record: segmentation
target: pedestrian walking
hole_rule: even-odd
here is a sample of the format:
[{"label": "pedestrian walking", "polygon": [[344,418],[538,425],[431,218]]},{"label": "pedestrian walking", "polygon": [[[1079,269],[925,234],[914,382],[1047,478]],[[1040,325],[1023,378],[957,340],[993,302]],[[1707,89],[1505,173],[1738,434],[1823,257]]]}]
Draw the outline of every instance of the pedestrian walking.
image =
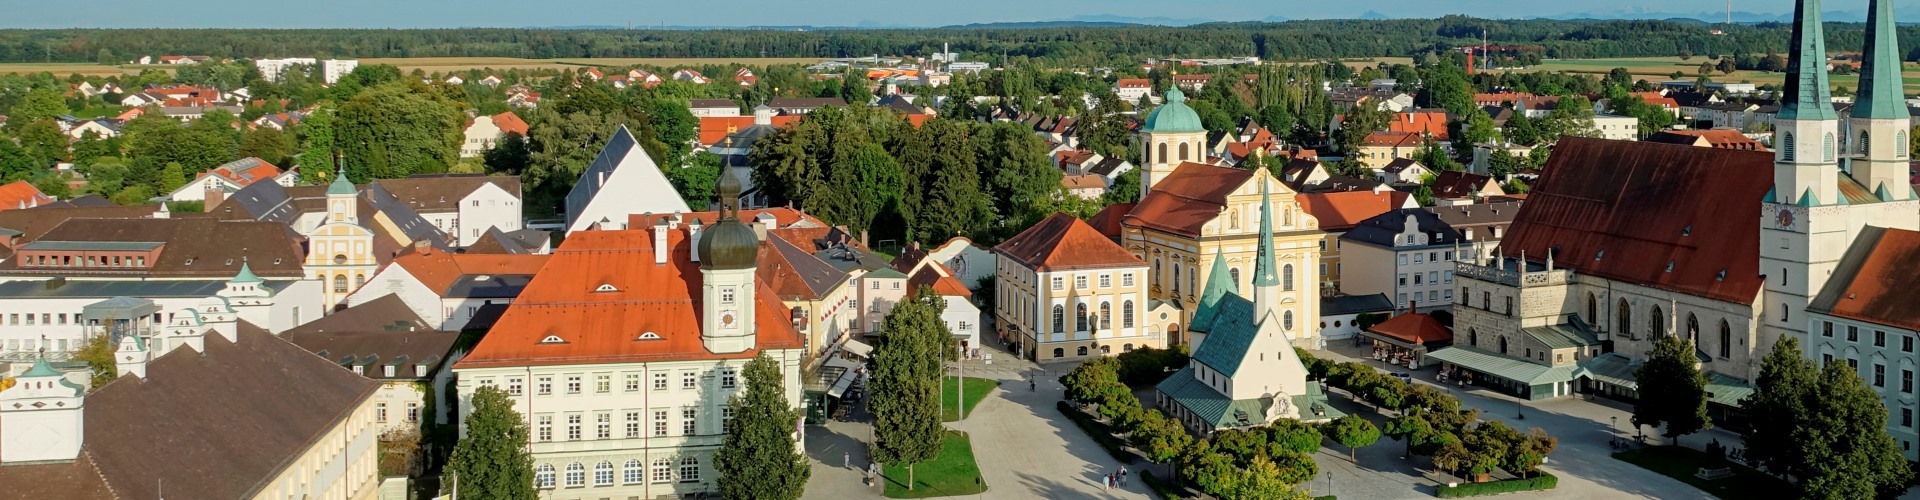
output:
[{"label": "pedestrian walking", "polygon": [[843,452],[843,468],[851,468],[850,461],[850,452]]},{"label": "pedestrian walking", "polygon": [[1029,382],[1030,384],[1030,392],[1037,392],[1037,385],[1034,379],[1030,378]]},{"label": "pedestrian walking", "polygon": [[1103,486],[1106,491],[1111,491],[1113,484],[1113,477],[1110,475],[1104,475],[1103,478]]},{"label": "pedestrian walking", "polygon": [[1128,474],[1127,468],[1124,465],[1120,468],[1119,475],[1120,484],[1124,485]]}]

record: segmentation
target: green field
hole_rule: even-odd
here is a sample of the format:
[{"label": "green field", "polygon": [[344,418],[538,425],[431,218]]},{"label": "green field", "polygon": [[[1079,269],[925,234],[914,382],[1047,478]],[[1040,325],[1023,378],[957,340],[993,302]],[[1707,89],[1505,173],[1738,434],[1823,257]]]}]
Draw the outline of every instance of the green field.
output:
[{"label": "green field", "polygon": [[[997,380],[972,377],[966,377],[964,384],[965,410],[969,416],[976,410],[979,403],[995,388],[1000,384]],[[947,422],[959,421],[963,418],[959,414],[959,409],[954,407],[958,395],[956,391],[962,386],[955,383],[956,377],[948,375],[943,385],[942,400],[943,419]]]},{"label": "green field", "polygon": [[[361,64],[389,64],[397,67],[405,74],[419,68],[427,73],[461,71],[476,69],[567,69],[591,66],[610,67],[623,67],[643,64],[662,67],[682,67],[712,64],[741,64],[755,66],[782,64],[811,64],[824,60],[820,58],[582,58],[532,59],[505,57],[421,57],[417,58],[360,58]],[[31,74],[49,72],[61,78],[74,73],[86,76],[106,76],[135,74],[144,69],[153,68],[171,70],[174,66],[103,65],[92,63],[0,63],[0,74]]]},{"label": "green field", "polygon": [[[1614,68],[1625,68],[1637,78],[1656,83],[1672,79],[1670,74],[1677,71],[1683,73],[1682,80],[1690,81],[1696,79],[1699,63],[1714,61],[1701,55],[1684,61],[1677,57],[1658,57],[1568,60],[1549,60],[1536,67],[1507,71],[1536,72],[1564,72],[1604,76]],[[1748,82],[1758,84],[1782,84],[1785,74],[1776,72],[1746,71],[1742,70],[1727,74],[1715,73],[1709,76],[1715,82]],[[1906,88],[1909,94],[1920,91],[1920,66],[1908,64],[1902,73],[1907,82]],[[1858,85],[1858,77],[1854,75],[1834,75],[1829,78],[1834,86],[1852,89]]]},{"label": "green field", "polygon": [[979,494],[987,490],[974,457],[969,436],[956,431],[947,431],[939,455],[931,461],[914,465],[912,475],[913,490],[908,490],[907,485],[909,471],[905,465],[886,464],[883,473],[885,484],[885,496],[892,498],[923,498]]}]

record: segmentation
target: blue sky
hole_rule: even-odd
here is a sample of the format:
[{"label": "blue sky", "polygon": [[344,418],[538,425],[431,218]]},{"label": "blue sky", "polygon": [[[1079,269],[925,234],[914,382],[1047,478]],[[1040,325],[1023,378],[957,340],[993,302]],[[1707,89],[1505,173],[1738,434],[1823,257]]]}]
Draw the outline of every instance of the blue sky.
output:
[{"label": "blue sky", "polygon": [[[1447,14],[1465,14],[1493,18],[1533,17],[1591,14],[1607,17],[1646,17],[1649,13],[1694,16],[1725,11],[1724,0],[1596,1],[1573,3],[1530,0],[1362,0],[1342,2],[1287,0],[971,0],[828,1],[759,0],[683,1],[651,0],[376,0],[286,1],[201,0],[158,8],[151,2],[126,0],[91,0],[81,4],[55,1],[5,0],[0,28],[124,28],[157,27],[173,28],[414,27],[501,27],[615,25],[724,26],[777,25],[850,26],[862,25],[933,26],[985,22],[1058,20],[1104,16],[1190,20],[1255,20],[1267,18],[1353,18],[1373,13],[1390,17],[1434,17]],[[1735,0],[1734,10],[1762,14],[1790,13],[1792,0]],[[1866,0],[1825,2],[1825,10],[1865,12]]]}]

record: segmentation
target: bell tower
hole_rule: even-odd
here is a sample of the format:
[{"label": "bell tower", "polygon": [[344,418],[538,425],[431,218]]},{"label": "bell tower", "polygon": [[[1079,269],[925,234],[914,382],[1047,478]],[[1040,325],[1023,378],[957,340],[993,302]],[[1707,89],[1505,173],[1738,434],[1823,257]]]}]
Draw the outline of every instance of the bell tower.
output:
[{"label": "bell tower", "polygon": [[1897,201],[1914,199],[1909,180],[1910,145],[1908,141],[1908,132],[1911,119],[1905,99],[1901,70],[1902,60],[1891,0],[1871,0],[1866,28],[1866,45],[1863,51],[1858,97],[1849,120],[1852,137],[1850,143],[1853,179],[1883,201]]},{"label": "bell tower", "polygon": [[1165,92],[1165,104],[1154,109],[1148,116],[1141,129],[1139,142],[1143,148],[1140,165],[1141,198],[1145,197],[1153,185],[1169,176],[1180,164],[1190,161],[1206,162],[1206,131],[1197,113],[1185,103],[1184,94],[1176,84]]},{"label": "bell tower", "polygon": [[699,231],[697,253],[702,283],[702,342],[709,351],[715,353],[735,353],[752,349],[756,344],[755,310],[757,305],[755,276],[759,243],[758,233],[739,219],[739,196],[743,185],[734,175],[720,175],[716,187],[719,198],[719,220],[712,226]]}]

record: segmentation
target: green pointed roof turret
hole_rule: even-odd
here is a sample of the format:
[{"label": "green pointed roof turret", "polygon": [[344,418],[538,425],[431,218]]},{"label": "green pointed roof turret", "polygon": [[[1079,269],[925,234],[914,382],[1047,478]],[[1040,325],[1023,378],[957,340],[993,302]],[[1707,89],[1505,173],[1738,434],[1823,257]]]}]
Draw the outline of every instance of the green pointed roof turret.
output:
[{"label": "green pointed roof turret", "polygon": [[1819,0],[1799,0],[1795,8],[1793,29],[1789,48],[1790,52],[1782,99],[1782,106],[1776,115],[1777,119],[1796,120],[1834,120],[1838,118],[1832,104]]},{"label": "green pointed roof turret", "polygon": [[353,195],[357,193],[353,183],[347,179],[343,164],[337,169],[335,178],[331,183],[327,191],[327,195]]},{"label": "green pointed roof turret", "polygon": [[1165,92],[1165,104],[1156,108],[1148,115],[1141,130],[1147,133],[1181,133],[1204,132],[1205,129],[1199,116],[1185,101],[1184,93],[1176,85]]},{"label": "green pointed roof turret", "polygon": [[243,263],[238,273],[232,278],[231,282],[236,283],[259,283],[264,280],[251,271],[249,262],[243,256]]},{"label": "green pointed roof turret", "polygon": [[1862,56],[1862,63],[1854,117],[1859,118],[1908,120],[1910,115],[1905,102],[1902,72],[1902,55],[1898,46],[1898,34],[1891,0],[1870,0],[1866,30],[1866,43]]},{"label": "green pointed roof turret", "polygon": [[39,356],[36,360],[33,366],[27,371],[21,375],[22,378],[33,377],[63,377],[64,374],[53,368],[46,360],[44,356]]},{"label": "green pointed roof turret", "polygon": [[1222,249],[1216,246],[1216,254],[1210,267],[1209,274],[1193,319],[1189,325],[1189,329],[1195,331],[1208,331],[1218,314],[1219,303],[1229,294],[1237,295],[1238,286],[1227,266]]},{"label": "green pointed roof turret", "polygon": [[1261,194],[1262,198],[1259,227],[1259,240],[1257,250],[1255,273],[1253,285],[1257,287],[1266,286],[1276,286],[1280,284],[1275,263],[1272,242],[1273,236],[1271,218],[1272,205],[1266,180],[1262,178]]}]

